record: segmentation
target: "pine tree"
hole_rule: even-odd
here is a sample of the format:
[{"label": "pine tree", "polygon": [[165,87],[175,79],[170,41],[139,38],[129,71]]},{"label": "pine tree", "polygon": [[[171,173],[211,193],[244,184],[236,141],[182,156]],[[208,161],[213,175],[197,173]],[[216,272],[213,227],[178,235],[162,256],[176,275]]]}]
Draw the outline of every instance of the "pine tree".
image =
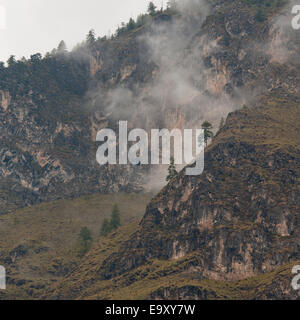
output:
[{"label": "pine tree", "polygon": [[104,219],[103,224],[102,222],[101,233],[99,233],[103,236],[107,236],[111,231],[112,230],[110,221],[108,219]]},{"label": "pine tree", "polygon": [[111,218],[110,225],[112,230],[116,229],[121,225],[120,216],[119,210],[117,205],[115,204],[113,208]]},{"label": "pine tree", "polygon": [[40,53],[36,53],[36,54],[30,56],[30,59],[31,63],[36,63],[41,61],[42,59],[42,55]]},{"label": "pine tree", "polygon": [[62,40],[59,44],[57,50],[58,53],[63,53],[67,52],[67,48],[66,43]]},{"label": "pine tree", "polygon": [[79,255],[82,256],[86,254],[89,251],[93,241],[92,233],[91,232],[87,227],[82,227],[78,236],[79,244]]},{"label": "pine tree", "polygon": [[152,16],[154,16],[156,13],[156,7],[153,2],[150,2],[148,6],[148,14]]},{"label": "pine tree", "polygon": [[88,34],[86,40],[89,47],[92,47],[94,44],[96,40],[95,32],[94,29],[91,29]]},{"label": "pine tree", "polygon": [[12,66],[17,63],[14,55],[11,55],[7,61],[7,63],[9,67]]},{"label": "pine tree", "polygon": [[127,30],[129,30],[129,31],[134,29],[135,27],[135,22],[131,17],[127,25]]},{"label": "pine tree", "polygon": [[207,121],[204,121],[202,125],[202,129],[204,130],[204,140],[206,147],[208,143],[208,140],[213,138],[213,132],[211,131],[213,127],[212,128],[212,124]]},{"label": "pine tree", "polygon": [[177,176],[178,172],[177,173],[176,167],[174,163],[174,157],[171,157],[170,162],[170,164],[168,168],[168,175],[166,179],[166,181],[170,181],[172,179]]}]

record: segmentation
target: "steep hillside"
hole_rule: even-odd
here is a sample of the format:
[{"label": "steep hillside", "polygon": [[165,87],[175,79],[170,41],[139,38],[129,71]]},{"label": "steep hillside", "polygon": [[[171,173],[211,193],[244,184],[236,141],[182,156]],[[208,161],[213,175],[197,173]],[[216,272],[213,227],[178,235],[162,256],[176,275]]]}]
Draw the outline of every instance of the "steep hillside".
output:
[{"label": "steep hillside", "polygon": [[110,280],[103,280],[99,278],[99,266],[112,251],[117,251],[121,243],[129,237],[138,227],[136,222],[120,229],[108,238],[103,238],[89,253],[86,258],[76,270],[65,278],[59,285],[55,284],[45,290],[46,292],[44,298],[59,299],[170,299],[273,299],[298,298],[297,292],[291,290],[290,284],[292,279],[291,270],[294,264],[288,264],[267,273],[237,281],[231,281],[202,279],[201,274],[196,272],[188,272],[187,267],[196,263],[195,255],[191,254],[177,260],[166,261],[154,259],[150,264],[138,268],[127,275],[120,276]]},{"label": "steep hillside", "polygon": [[[300,131],[300,68],[299,59],[300,37],[290,26],[288,1],[215,0],[209,1],[187,1],[187,6],[157,12],[152,16],[146,15],[144,23],[119,30],[114,36],[91,41],[74,52],[87,58],[80,75],[88,73],[88,84],[81,92],[69,85],[64,90],[63,97],[69,96],[65,109],[58,110],[62,104],[53,103],[55,115],[52,119],[48,101],[44,110],[23,95],[14,94],[7,86],[2,92],[1,114],[3,121],[2,131],[4,136],[0,166],[2,174],[0,193],[3,211],[34,202],[97,192],[138,190],[142,184],[142,177],[148,177],[140,166],[96,167],[94,138],[97,131],[105,126],[116,128],[118,120],[129,120],[129,127],[158,128],[181,128],[198,126],[204,120],[210,120],[216,126],[222,116],[229,116],[205,151],[205,170],[201,176],[186,176],[184,169],[151,200],[140,223],[136,221],[121,228],[106,238],[100,238],[87,255],[54,283],[30,293],[30,297],[42,297],[48,299],[122,299],[126,298],[191,299],[296,299],[300,296],[290,285],[292,279],[291,268],[300,262]],[[33,71],[36,61],[31,61],[29,69]]]},{"label": "steep hillside", "polygon": [[1,123],[0,162],[0,214],[21,207],[39,202],[77,196],[99,192],[111,192],[140,190],[138,172],[133,168],[120,168],[100,167],[96,162],[96,148],[95,138],[97,131],[106,126],[106,119],[101,117],[88,107],[85,101],[85,94],[88,88],[90,79],[89,64],[86,60],[81,61],[75,54],[60,53],[53,56],[42,58],[33,56],[30,61],[11,62],[7,68],[1,67],[0,72],[0,119]]},{"label": "steep hillside", "polygon": [[[230,48],[218,52],[220,64],[227,67],[229,75],[235,74],[232,68],[239,68],[239,76],[244,87],[253,85],[267,92],[257,97],[256,101],[240,110],[230,114],[224,126],[206,151],[204,174],[198,177],[186,177],[184,171],[165,188],[161,192],[149,205],[141,224],[141,229],[128,241],[122,245],[118,253],[113,254],[104,261],[99,273],[105,279],[113,279],[117,276],[124,275],[138,267],[148,265],[153,259],[174,260],[193,254],[193,262],[186,268],[192,273],[197,272],[202,279],[217,279],[238,280],[270,271],[277,267],[299,259],[299,182],[300,172],[299,133],[300,113],[298,79],[298,64],[273,62],[268,55],[257,55],[255,60],[251,60],[251,52],[245,52],[245,58],[234,64],[230,63],[229,51],[238,57],[254,32],[267,42],[272,44],[274,36],[268,17],[250,26],[251,15],[242,2],[227,2],[222,9],[218,9],[213,15],[208,17],[204,25],[210,28],[209,32],[218,38],[225,29],[230,37]],[[279,70],[286,70],[289,75],[283,74]],[[250,74],[252,79],[245,82]],[[216,19],[223,13],[222,19]],[[264,81],[264,85],[260,86],[260,81]],[[240,45],[233,45],[234,41]]]},{"label": "steep hillside", "polygon": [[47,292],[45,297],[58,299],[83,298],[112,299],[132,298],[141,299],[153,298],[170,299],[289,299],[299,297],[298,292],[291,288],[292,266],[299,264],[300,254],[299,213],[300,179],[299,137],[300,99],[290,100],[275,98],[273,93],[272,98],[266,96],[256,108],[247,108],[230,114],[224,127],[207,151],[205,171],[201,177],[187,177],[183,172],[176,178],[151,201],[139,226],[122,229],[108,239],[99,242],[76,271],[67,276],[62,283]]},{"label": "steep hillside", "polygon": [[[87,276],[94,279],[90,285],[81,287],[81,292],[77,287],[81,282],[77,273],[66,278],[67,285],[61,285],[49,296],[53,298],[119,298],[118,293],[130,295],[135,292],[135,298],[246,298],[290,299],[299,297],[291,287],[291,267],[299,262],[300,242],[299,226],[300,172],[299,127],[300,117],[299,78],[299,63],[289,57],[296,54],[300,44],[294,33],[283,24],[279,30],[275,28],[279,5],[269,10],[264,5],[258,7],[251,2],[228,1],[216,7],[214,12],[206,18],[196,39],[216,39],[219,48],[205,57],[210,75],[215,74],[215,84],[220,85],[222,78],[224,86],[220,92],[229,91],[233,96],[240,90],[245,93],[247,104],[238,111],[230,113],[224,125],[205,152],[205,170],[201,176],[189,177],[183,171],[175,178],[151,201],[137,230],[113,253],[99,259],[99,265]],[[278,56],[275,49],[282,40],[282,32],[286,37],[285,41],[287,51]],[[251,88],[256,90],[256,96],[251,99],[246,94]],[[258,12],[265,12],[262,20]]]},{"label": "steep hillside", "polygon": [[38,299],[50,285],[62,279],[87,258],[78,256],[78,235],[81,227],[88,227],[91,231],[95,243],[101,242],[100,233],[103,220],[110,217],[114,203],[119,206],[122,224],[126,225],[141,217],[145,210],[146,204],[151,200],[151,194],[127,194],[112,194],[104,195],[96,194],[73,200],[62,200],[41,204],[4,215],[0,216],[0,265],[6,266],[7,276],[7,291],[0,291],[0,299]]}]

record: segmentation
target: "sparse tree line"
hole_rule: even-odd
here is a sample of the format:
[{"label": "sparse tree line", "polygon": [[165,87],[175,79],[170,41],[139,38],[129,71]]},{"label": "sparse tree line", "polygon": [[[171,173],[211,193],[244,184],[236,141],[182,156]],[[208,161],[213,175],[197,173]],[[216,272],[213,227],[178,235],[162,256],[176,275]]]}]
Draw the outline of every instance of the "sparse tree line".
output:
[{"label": "sparse tree line", "polygon": [[[209,122],[207,120],[202,123],[201,128],[202,128],[204,132],[204,136],[203,138],[205,146],[207,147],[209,141],[213,139],[214,138],[213,129],[213,125]],[[166,178],[166,180],[167,182],[171,180],[178,175],[176,168],[174,157],[171,157],[170,162],[170,164],[168,168],[168,174]],[[223,117],[220,119],[219,131],[224,127],[225,123],[225,121]],[[198,142],[201,147],[202,141],[202,137],[199,136],[198,138]]]},{"label": "sparse tree line", "polygon": [[[110,39],[117,38],[127,32],[140,27],[152,21],[153,17],[160,13],[175,13],[178,9],[178,0],[168,0],[166,9],[162,6],[159,10],[153,2],[149,2],[147,12],[143,14],[140,14],[135,20],[131,17],[127,23],[123,22],[121,24],[113,35],[109,36],[97,37],[94,29],[90,29],[84,42],[76,46],[75,49],[81,48],[82,46],[86,46],[90,49],[94,48],[95,44]],[[266,20],[268,11],[271,11],[275,7],[282,7],[288,0],[242,0],[250,6],[255,6],[256,10],[255,18],[259,22]],[[38,53],[34,55],[32,55],[29,60],[24,57],[17,61],[13,55],[8,59],[7,64],[9,67],[19,63],[33,63],[42,60],[42,55]],[[59,43],[58,47],[53,49],[52,51],[45,54],[45,59],[55,56],[63,54],[68,52],[66,44],[63,40]],[[0,69],[4,67],[4,63],[0,61]]]},{"label": "sparse tree line", "polygon": [[101,234],[102,236],[106,236],[110,233],[115,230],[119,227],[121,226],[120,213],[117,205],[114,205],[111,216],[110,220],[106,219],[104,219],[101,229]]},{"label": "sparse tree line", "polygon": [[[214,136],[212,131],[213,127],[211,123],[207,121],[204,121],[202,124],[201,128],[204,130],[204,140],[205,146],[207,146],[210,139],[213,139]],[[170,162],[170,164],[168,168],[168,174],[166,178],[166,181],[170,181],[171,180],[178,175],[175,164],[174,157],[171,157]],[[202,143],[201,138],[199,135],[198,140],[198,144],[201,146]]]},{"label": "sparse tree line", "polygon": [[[138,15],[137,19],[135,20],[131,17],[128,23],[121,23],[113,37],[118,37],[127,32],[133,30],[142,26],[146,24],[151,21],[154,16],[160,13],[164,12],[164,10],[163,6],[159,9],[157,8],[153,2],[149,2],[148,7],[147,13]],[[167,6],[166,11],[175,11],[177,6],[176,1],[177,0],[172,0],[167,2]]]},{"label": "sparse tree line", "polygon": [[[137,19],[130,18],[127,24],[122,22],[114,34],[109,36],[97,37],[94,29],[90,30],[87,35],[85,41],[76,45],[73,51],[75,52],[81,49],[87,48],[92,52],[96,47],[98,43],[98,45],[104,41],[108,40],[112,40],[119,37],[127,32],[138,28],[152,21],[153,17],[160,13],[164,12],[169,13],[175,11],[177,6],[176,0],[171,0],[167,2],[167,7],[165,10],[162,5],[161,9],[158,9],[153,2],[149,2],[148,6],[147,13],[138,15]],[[56,58],[60,56],[63,56],[68,53],[67,45],[63,39],[58,45],[56,49],[55,47],[51,52],[47,52],[44,57],[40,53],[32,54],[28,60],[24,57],[16,61],[16,57],[12,54],[6,62],[8,68],[20,68],[21,65],[25,65],[36,64],[42,61],[47,61],[52,58]],[[2,62],[0,62],[0,71],[5,68],[5,64]]]},{"label": "sparse tree line", "polygon": [[[119,209],[117,205],[115,204],[112,210],[110,219],[105,218],[101,226],[100,235],[105,237],[109,235],[113,231],[117,229],[121,226],[121,221]],[[86,254],[90,250],[93,240],[92,233],[87,227],[83,227],[80,232],[78,236],[79,244],[79,255],[82,256]],[[201,126],[204,131],[204,142],[206,147],[209,141],[214,137],[213,131],[213,127],[211,123],[207,121],[204,121]],[[178,175],[174,161],[174,157],[171,157],[170,162],[168,169],[168,174],[165,181],[170,181]],[[219,129],[220,131],[224,127],[225,123],[224,118],[221,118]]]},{"label": "sparse tree line", "polygon": [[[139,15],[136,20],[131,17],[127,24],[123,22],[118,28],[114,34],[109,37],[110,39],[114,39],[127,32],[142,26],[151,21],[155,15],[164,11],[163,6],[159,11],[153,2],[149,2],[148,7],[147,13]],[[40,62],[43,58],[42,54],[38,53],[37,54],[31,55],[29,59],[24,58],[23,56],[20,60],[16,60],[16,56],[12,55],[10,57],[7,61],[7,66],[10,67],[14,66],[18,64],[24,64],[35,63]],[[96,43],[107,40],[108,38],[107,36],[97,37],[94,29],[91,29],[88,33],[84,42],[76,46],[75,49],[86,45],[88,48],[92,49]],[[53,49],[51,52],[47,52],[44,57],[45,59],[49,59],[58,55],[66,54],[68,52],[67,45],[63,39],[58,45],[58,47]],[[172,9],[173,11],[176,7],[176,0],[172,0],[167,2],[167,11]],[[4,63],[0,61],[0,69],[4,67]]]},{"label": "sparse tree line", "polygon": [[[108,235],[113,231],[117,229],[121,226],[121,221],[119,209],[117,205],[115,204],[112,210],[111,216],[109,220],[105,218],[102,224],[100,232],[100,236],[104,236],[104,237]],[[79,256],[83,256],[89,251],[91,247],[93,242],[93,238],[91,230],[88,227],[84,226],[86,227],[82,227],[78,235],[78,254]]]}]

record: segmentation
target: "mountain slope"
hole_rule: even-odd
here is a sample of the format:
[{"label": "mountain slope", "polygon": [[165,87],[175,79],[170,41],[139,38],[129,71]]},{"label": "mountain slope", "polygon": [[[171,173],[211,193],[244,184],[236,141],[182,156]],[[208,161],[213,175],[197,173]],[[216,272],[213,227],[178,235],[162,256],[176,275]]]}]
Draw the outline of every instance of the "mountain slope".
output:
[{"label": "mountain slope", "polygon": [[[117,119],[131,119],[130,126],[143,124],[148,130],[152,126],[173,128],[197,125],[206,118],[214,123],[230,110],[240,109],[230,113],[225,123],[205,152],[205,170],[201,176],[186,176],[183,170],[149,203],[141,223],[128,225],[105,239],[100,240],[74,270],[44,291],[43,298],[64,299],[96,298],[101,299],[139,298],[248,299],[297,299],[300,295],[291,288],[291,268],[300,261],[300,168],[299,129],[300,117],[299,58],[299,38],[287,24],[278,23],[278,16],[286,1],[229,1],[208,1],[210,10],[206,11],[160,12],[149,23],[117,37],[97,40],[92,49],[92,75],[90,104],[101,111],[93,115],[101,122],[91,127],[99,129],[102,120],[115,129]],[[105,168],[102,176],[86,190],[81,185],[86,182],[86,173],[82,164],[76,176],[75,190],[89,192],[99,187],[99,179],[107,187],[114,176],[113,189],[119,190],[119,172]],[[121,187],[128,188],[129,176],[135,176],[136,168],[123,177]],[[64,196],[71,195],[64,187],[69,185],[64,181],[59,190]],[[96,174],[92,169],[89,176],[93,182]],[[65,141],[63,136],[59,141],[65,147]],[[282,44],[286,50],[277,51]],[[70,172],[77,167],[72,164]],[[69,161],[75,160],[69,155]]]},{"label": "mountain slope", "polygon": [[[300,211],[300,160],[299,137],[300,109],[298,63],[288,57],[296,54],[300,44],[295,35],[287,26],[277,31],[273,24],[278,9],[267,10],[264,19],[259,19],[255,12],[263,8],[240,1],[220,2],[206,19],[194,40],[204,39],[217,40],[219,49],[204,55],[210,75],[210,83],[224,86],[221,91],[235,92],[242,89],[248,105],[229,114],[226,122],[205,152],[205,170],[201,176],[189,177],[183,171],[166,186],[148,205],[145,215],[136,231],[112,253],[100,258],[96,268],[87,277],[92,281],[83,286],[80,272],[69,275],[65,283],[58,286],[46,297],[59,298],[120,298],[125,296],[135,298],[193,298],[294,299],[300,296],[291,287],[291,267],[299,263],[300,241],[299,227]],[[288,53],[277,57],[278,40],[282,44],[281,31],[285,33]],[[247,97],[247,90],[253,88],[257,95],[252,98]],[[220,92],[218,87],[213,85],[210,94]],[[97,261],[97,253],[93,252],[90,257],[93,261]],[[87,260],[81,268],[89,268]]]},{"label": "mountain slope", "polygon": [[61,280],[87,258],[78,256],[78,235],[82,227],[88,227],[92,234],[95,243],[99,242],[101,227],[104,219],[110,217],[114,204],[118,205],[120,212],[122,224],[126,225],[141,217],[147,204],[151,198],[151,194],[122,194],[96,194],[70,200],[61,200],[37,205],[0,216],[0,265],[5,266],[7,274],[7,291],[0,291],[0,299],[37,299],[41,297],[46,288]]},{"label": "mountain slope", "polygon": [[[169,128],[199,125],[206,118],[215,124],[230,111],[238,107],[252,96],[252,90],[262,91],[283,86],[291,92],[298,91],[297,78],[290,67],[285,68],[284,73],[279,65],[271,62],[276,48],[267,53],[263,45],[279,34],[269,26],[274,14],[280,10],[285,1],[277,1],[271,5],[265,1],[261,7],[247,1],[199,1],[199,5],[176,11],[169,9],[156,13],[154,17],[145,16],[145,22],[111,37],[95,39],[92,44],[87,42],[70,52],[56,50],[42,58],[39,54],[32,55],[30,59],[17,61],[13,57],[9,59],[7,67],[0,63],[0,114],[1,130],[0,165],[0,214],[17,208],[43,201],[47,201],[97,192],[139,191],[143,184],[141,174],[148,170],[129,166],[99,167],[95,159],[96,146],[95,139],[96,133],[104,127],[116,128],[118,120],[129,120],[129,127],[158,128]],[[296,58],[298,53],[294,46],[300,41],[293,37],[288,45]],[[263,20],[257,20],[257,9],[266,12]]]},{"label": "mountain slope", "polygon": [[[271,97],[265,97],[257,107],[244,109],[230,114],[224,127],[206,151],[206,162],[204,174],[198,177],[187,177],[183,172],[169,183],[149,204],[143,219],[132,235],[125,228],[110,237],[107,245],[101,241],[77,270],[71,274],[53,291],[45,296],[55,298],[97,298],[102,299],[141,298],[158,298],[171,299],[182,298],[211,299],[215,298],[228,299],[280,299],[297,298],[299,294],[290,287],[292,277],[291,268],[299,263],[300,242],[299,225],[300,212],[299,201],[300,191],[299,186],[300,168],[299,131],[297,124],[300,123],[300,100],[295,97],[295,101],[276,97],[274,92]],[[113,253],[108,249],[116,240],[120,247]],[[128,237],[125,242],[116,239]]]},{"label": "mountain slope", "polygon": [[6,68],[0,68],[0,117],[1,125],[0,132],[2,138],[0,144],[0,214],[22,207],[40,202],[73,197],[99,192],[106,193],[111,192],[140,190],[138,169],[134,168],[99,166],[96,160],[96,154],[97,146],[95,142],[97,131],[106,126],[108,121],[88,106],[85,97],[91,80],[88,59],[81,60],[75,53],[63,53],[43,58],[33,56],[31,60],[14,62]]}]

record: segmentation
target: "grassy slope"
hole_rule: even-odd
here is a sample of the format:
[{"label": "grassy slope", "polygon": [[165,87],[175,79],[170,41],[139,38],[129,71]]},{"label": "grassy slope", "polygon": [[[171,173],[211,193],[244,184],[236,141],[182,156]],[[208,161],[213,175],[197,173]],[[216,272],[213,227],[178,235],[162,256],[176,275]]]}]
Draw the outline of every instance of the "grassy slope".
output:
[{"label": "grassy slope", "polygon": [[[80,260],[77,255],[77,237],[81,227],[86,226],[92,231],[95,242],[98,238],[103,219],[110,216],[112,208],[115,202],[119,206],[123,224],[127,224],[144,214],[146,205],[151,200],[151,194],[124,194],[102,195],[98,194],[72,200],[62,200],[38,205],[17,211],[0,217],[0,264],[6,267],[8,275],[8,290],[0,293],[0,299],[37,298],[45,287],[60,279],[77,266]],[[14,252],[18,253],[14,260]]]},{"label": "grassy slope", "polygon": [[[300,122],[300,100],[292,97],[286,98],[271,96],[267,96],[263,97],[257,108],[248,108],[246,107],[232,114],[227,121],[227,125],[220,135],[220,138],[225,139],[233,139],[253,143],[258,146],[269,146],[276,149],[285,149],[289,147],[299,148],[299,139],[300,129],[298,125]],[[238,117],[238,124],[236,121],[236,117]],[[216,144],[221,141],[216,140]]]},{"label": "grassy slope", "polygon": [[198,273],[188,273],[184,271],[185,267],[194,260],[194,255],[191,254],[181,259],[174,261],[153,260],[147,265],[139,268],[126,275],[110,280],[104,280],[99,277],[98,270],[100,265],[108,255],[118,250],[121,243],[132,235],[138,228],[137,221],[118,229],[118,231],[106,238],[102,238],[92,249],[87,255],[86,258],[77,269],[60,283],[49,288],[43,298],[60,299],[110,299],[114,300],[131,299],[149,299],[154,292],[163,292],[167,289],[177,291],[187,287],[195,288],[203,293],[205,299],[246,299],[267,298],[274,287],[274,291],[278,286],[283,286],[289,288],[293,276],[291,273],[293,266],[300,263],[300,261],[285,265],[267,273],[250,278],[238,281],[221,281],[197,279]]}]

